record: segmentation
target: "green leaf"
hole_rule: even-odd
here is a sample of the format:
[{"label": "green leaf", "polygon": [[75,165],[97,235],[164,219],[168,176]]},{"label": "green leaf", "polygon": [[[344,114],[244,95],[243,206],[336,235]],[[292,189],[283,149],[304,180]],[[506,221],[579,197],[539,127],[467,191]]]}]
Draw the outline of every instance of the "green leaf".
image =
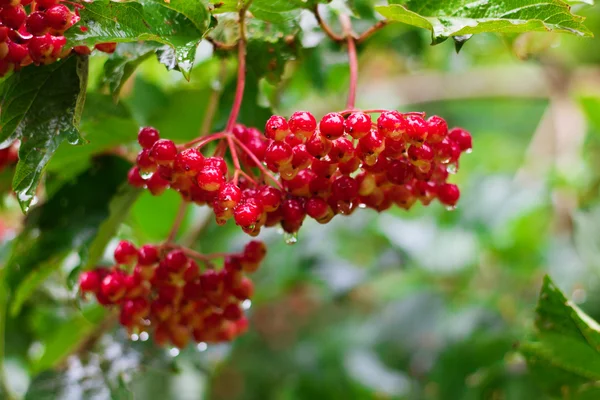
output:
[{"label": "green leaf", "polygon": [[114,2],[102,0],[89,3],[80,11],[81,19],[79,25],[87,28],[84,32],[76,28],[68,30],[66,34],[68,41],[67,46],[84,45],[91,47],[97,43],[110,42],[123,42],[154,41],[170,46],[175,52],[178,69],[188,78],[193,65],[198,44],[211,28],[211,17],[206,6],[201,1],[172,0],[168,2],[161,0],[146,0],[138,2]]},{"label": "green leaf", "polygon": [[154,42],[144,42],[142,43],[123,43],[118,46],[115,51],[104,64],[104,74],[102,83],[108,86],[115,102],[118,98],[121,90],[123,86],[139,65],[154,54],[158,49],[164,45]]},{"label": "green leaf", "polygon": [[72,144],[82,144],[83,140],[77,128],[85,99],[88,62],[87,57],[70,57],[59,62],[46,66],[25,69],[11,76],[3,82],[0,91],[1,98],[0,103],[0,146],[6,145],[17,139],[21,140],[18,163],[13,180],[13,186],[22,209],[27,212],[34,198],[37,186],[44,170],[50,159],[61,143],[67,141]]},{"label": "green leaf", "polygon": [[600,326],[564,296],[551,280],[546,275],[537,306],[535,324],[536,328],[535,339],[524,343],[520,346],[520,350],[525,356],[531,369],[535,371],[540,377],[542,382],[547,381],[552,383],[552,390],[561,390],[559,386],[566,385],[577,391],[584,384],[590,384],[600,379]]},{"label": "green leaf", "polygon": [[[6,280],[9,286],[17,295],[16,303],[13,307],[13,312],[17,312],[20,306],[31,294],[44,278],[61,266],[60,261],[73,250],[83,251],[89,247],[110,213],[109,206],[119,187],[125,178],[129,165],[125,160],[112,156],[106,156],[96,160],[92,167],[71,182],[62,186],[48,202],[32,211],[25,221],[24,229],[15,240],[11,256],[6,266],[7,274]],[[105,229],[101,233],[106,234]]]},{"label": "green leaf", "polygon": [[412,0],[405,1],[390,1],[390,6],[376,6],[376,10],[388,19],[423,28],[431,31],[433,44],[438,44],[453,36],[463,36],[486,32],[505,33],[519,33],[531,31],[551,31],[574,34],[581,36],[594,36],[583,24],[584,17],[578,16],[571,13],[569,5],[561,0],[511,0],[500,2],[483,2],[471,0],[434,1]]}]

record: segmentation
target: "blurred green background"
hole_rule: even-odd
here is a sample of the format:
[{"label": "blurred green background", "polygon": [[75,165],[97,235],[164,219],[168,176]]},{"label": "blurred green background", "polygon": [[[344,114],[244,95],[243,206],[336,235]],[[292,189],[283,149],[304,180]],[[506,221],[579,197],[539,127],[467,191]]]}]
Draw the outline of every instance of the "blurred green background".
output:
[{"label": "blurred green background", "polygon": [[[457,54],[451,41],[431,48],[428,32],[391,24],[361,47],[358,107],[423,111],[445,117],[451,126],[462,126],[473,133],[474,152],[464,157],[453,181],[460,185],[463,194],[458,208],[450,213],[437,203],[406,212],[396,208],[381,215],[363,209],[348,218],[338,217],[325,227],[307,220],[295,245],[287,245],[281,233],[269,229],[260,236],[269,244],[268,258],[255,277],[256,293],[250,310],[251,330],[230,345],[189,348],[180,352],[128,340],[124,331],[110,326],[97,329],[98,309],[79,303],[73,289],[64,288],[78,262],[67,256],[59,272],[52,275],[18,317],[7,320],[6,370],[11,387],[29,399],[103,399],[107,398],[166,399],[545,399],[544,384],[530,373],[517,345],[531,335],[536,301],[544,274],[549,274],[570,299],[597,320],[600,316],[600,64],[600,41],[549,34],[528,34],[517,37],[478,34]],[[82,130],[93,143],[76,151],[61,148],[49,166],[49,174],[71,165],[72,176],[86,168],[89,155],[134,138],[139,125],[153,124],[170,139],[185,140],[197,136],[211,91],[225,89],[213,128],[222,127],[229,111],[235,61],[210,58],[210,46],[203,47],[189,83],[176,72],[167,72],[155,59],[147,59],[128,83],[118,107],[101,91],[89,95]],[[281,85],[250,79],[241,121],[262,128],[270,107],[283,116],[304,108],[318,116],[343,109],[348,80],[347,59],[343,50],[305,28],[303,58],[288,65]],[[180,203],[175,193],[154,198],[146,193],[137,200],[119,235],[139,244],[163,240]],[[183,243],[200,226],[201,234],[193,246],[202,251],[239,250],[248,239],[233,224],[217,228],[206,210],[196,207],[189,213],[180,239]],[[20,219],[15,200],[8,197],[0,214],[3,258]],[[588,18],[587,27],[600,34],[600,8],[584,7],[576,11]],[[91,91],[98,87],[104,58],[92,58]],[[62,173],[52,177],[61,182],[71,178]],[[368,27],[370,15],[356,25]],[[60,368],[38,374],[58,362]],[[222,67],[227,79],[218,80]]]}]

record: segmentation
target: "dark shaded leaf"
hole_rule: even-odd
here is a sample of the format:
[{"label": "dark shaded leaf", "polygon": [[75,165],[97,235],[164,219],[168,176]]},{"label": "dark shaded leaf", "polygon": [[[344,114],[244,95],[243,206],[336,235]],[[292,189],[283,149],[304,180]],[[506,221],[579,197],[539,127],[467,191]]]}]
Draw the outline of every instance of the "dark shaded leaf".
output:
[{"label": "dark shaded leaf", "polygon": [[83,140],[77,128],[85,99],[88,66],[87,57],[70,57],[59,62],[46,66],[34,68],[27,68],[13,75],[3,82],[1,87],[0,118],[0,145],[5,147],[18,138],[22,141],[19,153],[19,161],[13,180],[13,188],[24,212],[27,212],[34,198],[38,183],[49,160],[62,142],[67,141],[72,144],[82,144]]}]

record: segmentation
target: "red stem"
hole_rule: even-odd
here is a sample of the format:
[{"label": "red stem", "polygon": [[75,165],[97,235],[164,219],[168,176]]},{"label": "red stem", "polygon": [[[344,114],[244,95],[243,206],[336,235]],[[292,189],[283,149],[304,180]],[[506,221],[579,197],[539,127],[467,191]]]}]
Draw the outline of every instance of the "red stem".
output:
[{"label": "red stem", "polygon": [[226,127],[225,131],[229,133],[232,132],[234,126],[237,120],[243,99],[245,85],[246,63],[246,49],[245,26],[245,15],[246,9],[240,11],[240,38],[238,42],[238,68],[236,92],[230,115]]},{"label": "red stem", "polygon": [[277,185],[279,189],[284,190],[280,182],[265,168],[257,157],[253,154],[251,150],[246,147],[241,141],[234,136],[230,135],[233,141],[251,158],[259,169],[264,175],[268,177]]},{"label": "red stem", "polygon": [[[371,109],[367,110],[362,110],[360,111],[366,114],[370,114],[381,113],[389,111],[390,110],[382,109]],[[418,115],[423,117],[425,116],[425,112],[408,112],[402,114],[407,115]],[[352,113],[357,110],[351,109],[350,109],[342,111],[338,113],[342,115],[347,115]]]},{"label": "red stem", "polygon": [[188,203],[189,202],[183,201],[182,202],[179,208],[172,227],[167,238],[166,243],[172,243],[175,239],[183,221],[185,217],[187,209]]},{"label": "red stem", "polygon": [[356,91],[358,76],[358,65],[356,45],[352,30],[352,25],[350,17],[346,14],[341,14],[339,17],[344,33],[348,48],[348,52],[350,75],[349,92],[348,94],[347,109],[355,109]]},{"label": "red stem", "polygon": [[197,144],[197,148],[200,148],[212,141],[224,138],[228,135],[224,132],[218,132],[210,135],[197,138],[193,140],[177,147],[181,149],[189,148]]}]

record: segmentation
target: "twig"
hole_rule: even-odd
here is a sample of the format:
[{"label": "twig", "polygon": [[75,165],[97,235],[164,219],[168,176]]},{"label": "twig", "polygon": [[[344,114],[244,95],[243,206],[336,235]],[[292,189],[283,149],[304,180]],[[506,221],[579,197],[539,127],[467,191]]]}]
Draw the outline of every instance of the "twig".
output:
[{"label": "twig", "polygon": [[358,63],[356,45],[352,30],[352,26],[350,18],[347,14],[341,14],[340,19],[344,32],[347,41],[349,62],[350,76],[349,91],[346,109],[355,109],[356,92],[358,77]]},{"label": "twig", "polygon": [[234,136],[230,135],[234,142],[253,160],[256,165],[264,175],[268,177],[277,185],[279,189],[284,190],[280,182],[265,168],[257,157],[253,154],[251,150],[246,147],[241,141]]},{"label": "twig", "polygon": [[339,35],[338,35],[334,32],[332,30],[322,18],[318,9],[318,3],[312,10],[315,17],[318,23],[321,28],[329,38],[336,42],[341,43],[345,41],[345,38]]},{"label": "twig", "polygon": [[212,44],[215,49],[218,50],[226,51],[230,51],[234,50],[237,46],[237,44],[226,44],[218,41],[213,38],[206,36],[205,39]]},{"label": "twig", "polygon": [[355,38],[356,40],[356,44],[360,45],[361,44],[372,35],[383,28],[383,27],[387,26],[389,22],[386,20],[380,20],[375,24],[361,34],[357,37]]},{"label": "twig", "polygon": [[186,215],[187,207],[189,203],[184,200],[182,200],[178,210],[174,221],[172,227],[166,240],[166,243],[172,243],[175,239],[183,221]]},{"label": "twig", "polygon": [[225,131],[229,133],[231,132],[237,120],[241,106],[243,98],[245,86],[246,64],[246,46],[245,23],[246,8],[240,10],[239,16],[240,32],[240,37],[238,41],[238,69],[236,91],[234,101]]}]

